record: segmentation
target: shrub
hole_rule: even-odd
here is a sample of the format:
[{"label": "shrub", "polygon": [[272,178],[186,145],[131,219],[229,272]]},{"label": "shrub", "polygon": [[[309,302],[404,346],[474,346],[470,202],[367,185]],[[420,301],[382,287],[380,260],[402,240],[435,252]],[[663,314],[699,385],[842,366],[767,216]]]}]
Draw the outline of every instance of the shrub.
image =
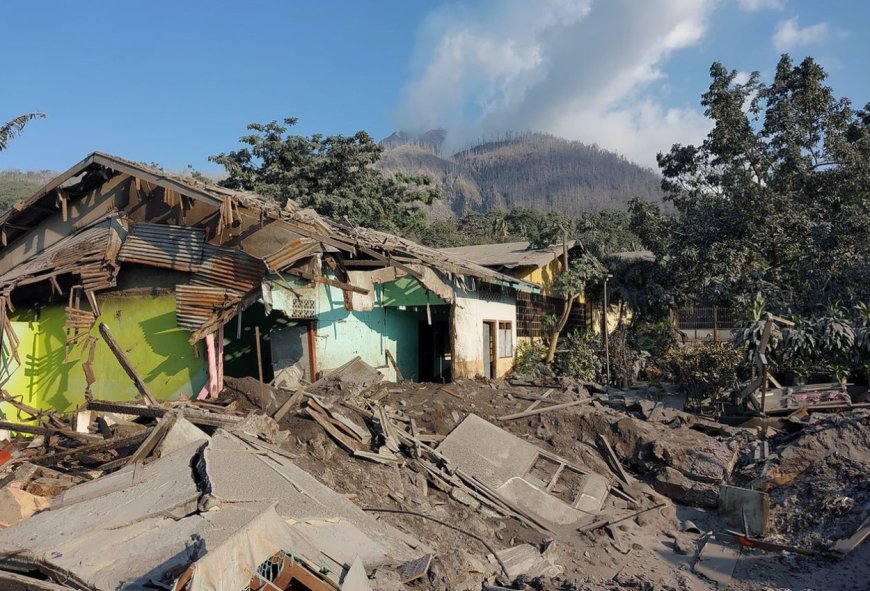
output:
[{"label": "shrub", "polygon": [[622,388],[632,385],[636,380],[648,356],[633,350],[630,344],[630,334],[627,327],[621,325],[608,335],[608,345],[611,369],[610,374],[612,383]]},{"label": "shrub", "polygon": [[557,352],[554,359],[553,368],[558,375],[571,377],[582,381],[597,382],[602,380],[604,367],[600,342],[600,337],[588,331],[572,331],[565,336],[562,342],[562,349]]},{"label": "shrub", "polygon": [[522,342],[518,344],[516,351],[513,370],[516,375],[533,377],[537,377],[541,374],[541,369],[547,350],[543,344],[531,342]]},{"label": "shrub", "polygon": [[716,343],[707,343],[684,348],[675,347],[668,350],[657,362],[663,380],[673,382],[686,394],[690,405],[697,406],[705,399],[716,396],[724,391],[729,391],[737,385],[737,370],[744,353],[742,348]]},{"label": "shrub", "polygon": [[662,355],[669,349],[677,344],[675,332],[670,322],[666,320],[660,320],[658,321],[641,321],[632,326],[629,335],[629,342],[633,349],[640,351],[647,351],[654,360]]}]

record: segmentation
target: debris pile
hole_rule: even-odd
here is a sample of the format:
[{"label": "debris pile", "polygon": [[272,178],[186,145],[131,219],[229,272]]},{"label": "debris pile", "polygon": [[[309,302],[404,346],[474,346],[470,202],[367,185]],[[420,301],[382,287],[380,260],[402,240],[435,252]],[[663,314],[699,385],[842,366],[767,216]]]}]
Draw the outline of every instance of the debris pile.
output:
[{"label": "debris pile", "polygon": [[[0,538],[0,581],[13,589],[148,589],[241,591],[245,589],[635,589],[808,588],[846,568],[867,577],[870,498],[870,412],[816,413],[733,427],[680,411],[677,399],[648,389],[616,390],[590,384],[459,381],[447,385],[384,382],[373,369],[354,363],[312,384],[299,382],[293,392],[249,379],[229,379],[219,400],[142,404],[89,401],[72,423],[22,408],[23,416],[43,421],[4,445],[0,492],[4,498]],[[793,573],[796,561],[804,563],[801,576]]]}]

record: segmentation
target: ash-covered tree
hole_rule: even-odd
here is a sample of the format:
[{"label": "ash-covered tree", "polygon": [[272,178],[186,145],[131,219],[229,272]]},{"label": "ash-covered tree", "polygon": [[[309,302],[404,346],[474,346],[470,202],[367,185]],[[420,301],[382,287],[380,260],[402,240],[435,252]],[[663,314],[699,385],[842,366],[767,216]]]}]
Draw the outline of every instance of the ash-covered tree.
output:
[{"label": "ash-covered tree", "polygon": [[239,139],[246,146],[238,150],[211,156],[210,160],[224,166],[228,176],[220,183],[225,187],[252,191],[282,204],[291,200],[337,220],[346,220],[354,224],[405,235],[415,233],[425,227],[425,215],[421,207],[440,197],[440,192],[427,177],[414,177],[406,175],[386,175],[373,168],[384,150],[363,130],[351,136],[337,135],[325,136],[318,134],[305,136],[288,133],[289,128],[297,123],[297,118],[285,118],[283,122],[253,123],[247,126],[252,133]]},{"label": "ash-covered tree", "polygon": [[657,213],[635,205],[636,218],[643,217],[660,225],[657,240],[648,239],[683,297],[733,302],[763,293],[771,310],[806,311],[830,301],[856,302],[870,297],[870,234],[865,227],[870,216],[870,105],[855,111],[847,99],[835,97],[822,67],[809,57],[796,66],[786,54],[779,61],[773,81],[766,85],[755,72],[745,82],[717,62],[710,68],[712,82],[701,102],[714,126],[701,145],[675,145],[668,154],[658,154],[664,189],[678,212],[666,233]]}]

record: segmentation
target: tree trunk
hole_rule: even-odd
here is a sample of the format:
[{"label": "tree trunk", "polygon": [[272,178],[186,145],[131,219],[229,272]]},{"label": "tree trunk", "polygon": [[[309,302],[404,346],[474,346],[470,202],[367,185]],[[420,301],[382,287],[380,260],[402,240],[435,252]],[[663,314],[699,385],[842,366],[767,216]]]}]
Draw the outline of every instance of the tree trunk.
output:
[{"label": "tree trunk", "polygon": [[561,317],[554,327],[551,333],[551,337],[545,362],[547,365],[551,365],[554,359],[559,337],[566,324],[567,324],[574,301],[578,297],[576,294],[572,294],[567,300],[566,298]]}]

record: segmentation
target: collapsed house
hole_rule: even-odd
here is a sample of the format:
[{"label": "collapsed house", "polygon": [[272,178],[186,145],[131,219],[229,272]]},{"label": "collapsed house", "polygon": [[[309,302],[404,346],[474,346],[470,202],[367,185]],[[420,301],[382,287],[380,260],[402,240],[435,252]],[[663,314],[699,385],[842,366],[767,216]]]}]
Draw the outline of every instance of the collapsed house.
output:
[{"label": "collapsed house", "polygon": [[394,236],[325,219],[290,202],[282,208],[253,194],[195,181],[103,153],[93,153],[0,217],[0,315],[3,393],[34,406],[69,412],[89,397],[111,400],[195,398],[218,394],[225,375],[271,374],[291,367],[309,380],[358,356],[391,379],[447,381],[453,377],[503,375],[511,366],[516,335],[516,294],[538,292],[538,286]]}]

